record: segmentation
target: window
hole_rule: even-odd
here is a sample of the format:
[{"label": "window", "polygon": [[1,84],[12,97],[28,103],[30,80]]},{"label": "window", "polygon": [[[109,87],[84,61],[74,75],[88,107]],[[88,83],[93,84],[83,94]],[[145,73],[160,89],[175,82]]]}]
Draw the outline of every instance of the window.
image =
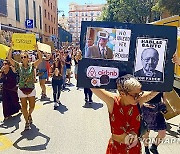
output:
[{"label": "window", "polygon": [[49,32],[50,34],[51,27],[49,25]]},{"label": "window", "polygon": [[55,23],[55,16],[54,18],[54,25]]},{"label": "window", "polygon": [[36,5],[35,1],[33,1],[33,5],[34,17],[34,27],[37,27],[36,22]]},{"label": "window", "polygon": [[39,6],[39,14],[40,20],[39,18],[40,24],[40,29],[42,29],[42,17],[41,6]]},{"label": "window", "polygon": [[85,16],[87,16],[87,12],[86,11]]},{"label": "window", "polygon": [[51,11],[53,7],[52,6],[52,2],[51,5]]},{"label": "window", "polygon": [[91,16],[95,15],[93,14],[95,13],[91,12]]},{"label": "window", "polygon": [[84,18],[82,18],[82,21],[84,21]]},{"label": "window", "polygon": [[53,18],[51,14],[51,20],[53,23]]},{"label": "window", "polygon": [[84,13],[82,13],[82,16],[84,16]]},{"label": "window", "polygon": [[48,7],[49,5],[49,0],[48,1]]},{"label": "window", "polygon": [[20,23],[20,19],[19,6],[19,0],[15,0],[15,7],[16,17],[16,21],[19,21]]},{"label": "window", "polygon": [[8,15],[7,12],[7,0],[0,0],[0,17],[2,15],[3,16],[7,16]]},{"label": "window", "polygon": [[45,24],[45,32],[47,32],[47,24]]},{"label": "window", "polygon": [[48,18],[50,21],[50,13],[48,11]]},{"label": "window", "polygon": [[56,34],[56,31],[54,27],[54,34]]},{"label": "window", "polygon": [[44,12],[45,12],[45,19],[46,17],[46,8]]},{"label": "window", "polygon": [[29,19],[29,5],[28,0],[25,0],[26,10],[26,19]]},{"label": "window", "polygon": [[52,28],[52,35],[53,33],[53,26]]}]

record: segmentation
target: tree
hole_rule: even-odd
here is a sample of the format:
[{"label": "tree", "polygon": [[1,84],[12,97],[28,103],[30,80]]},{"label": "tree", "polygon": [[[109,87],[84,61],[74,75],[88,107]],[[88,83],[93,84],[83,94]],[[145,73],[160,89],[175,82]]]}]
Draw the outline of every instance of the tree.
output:
[{"label": "tree", "polygon": [[158,0],[158,2],[159,8],[163,8],[167,9],[170,13],[172,15],[180,15],[180,0]]},{"label": "tree", "polygon": [[107,0],[107,4],[103,10],[101,18],[106,21],[117,21],[122,22],[141,23],[145,23],[153,21],[154,21],[153,15],[157,12],[152,10],[152,7],[156,4],[155,0]]}]

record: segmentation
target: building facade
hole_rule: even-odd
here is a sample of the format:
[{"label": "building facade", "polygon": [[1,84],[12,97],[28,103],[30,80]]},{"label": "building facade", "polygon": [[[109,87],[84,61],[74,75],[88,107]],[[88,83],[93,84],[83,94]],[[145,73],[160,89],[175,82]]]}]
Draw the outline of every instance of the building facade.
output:
[{"label": "building facade", "polygon": [[69,20],[68,18],[69,26],[69,31],[72,35],[72,41],[78,43],[80,40],[81,25],[81,21],[96,21],[99,16],[101,15],[102,9],[104,6],[104,4],[100,4],[94,5],[91,4],[79,5],[75,3],[71,3],[69,6]]},{"label": "building facade", "polygon": [[51,43],[53,42],[55,47],[57,47],[57,43],[58,29],[58,25],[57,8],[57,0],[42,0],[43,6],[43,42],[48,43],[46,44]]},{"label": "building facade", "polygon": [[58,24],[62,26],[62,28],[68,31],[69,31],[69,28],[68,17],[62,16],[63,17],[59,17]]},{"label": "building facade", "polygon": [[[37,40],[41,40],[43,32],[43,24],[42,26],[43,21],[42,14],[42,0],[37,0],[39,1],[33,0],[0,0],[0,20],[1,40],[1,44],[3,40],[5,42],[7,42],[4,44],[8,44],[9,40],[10,39],[13,32],[21,32],[26,33],[31,32],[36,33],[36,36]],[[28,19],[32,19],[33,21],[33,28],[27,28],[26,24],[25,26],[25,21]]]}]

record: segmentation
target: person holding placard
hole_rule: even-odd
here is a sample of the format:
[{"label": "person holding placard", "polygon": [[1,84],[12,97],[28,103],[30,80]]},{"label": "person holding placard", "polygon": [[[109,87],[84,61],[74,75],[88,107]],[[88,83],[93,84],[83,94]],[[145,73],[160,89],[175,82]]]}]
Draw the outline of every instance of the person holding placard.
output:
[{"label": "person holding placard", "polygon": [[[21,56],[21,61],[20,63],[16,61],[12,58],[12,43],[9,52],[8,59],[12,66],[14,66],[16,71],[19,75],[19,81],[18,96],[20,99],[22,108],[22,112],[25,120],[25,130],[26,130],[30,129],[30,125],[32,122],[32,116],[31,116],[35,106],[35,97],[36,93],[34,81],[34,68],[38,66],[41,62],[42,61],[42,57],[41,53],[38,49],[37,44],[35,48],[36,48],[38,56],[38,59],[34,62],[29,63],[28,60],[28,53],[26,52],[21,52],[20,58]],[[28,104],[27,101],[29,101],[29,111],[27,108]]]},{"label": "person holding placard", "polygon": [[131,154],[140,154],[141,152],[141,144],[138,139],[138,138],[140,131],[140,113],[138,105],[138,102],[140,106],[144,103],[150,100],[156,96],[159,92],[143,92],[141,89],[141,83],[135,79],[132,75],[126,75],[117,79],[117,87],[119,94],[118,96],[115,96],[111,93],[103,89],[97,89],[91,88],[91,89],[95,95],[96,95],[106,103],[108,109],[112,135],[109,141],[109,143],[107,149],[106,154],[115,154],[119,153],[124,154],[128,153]]}]

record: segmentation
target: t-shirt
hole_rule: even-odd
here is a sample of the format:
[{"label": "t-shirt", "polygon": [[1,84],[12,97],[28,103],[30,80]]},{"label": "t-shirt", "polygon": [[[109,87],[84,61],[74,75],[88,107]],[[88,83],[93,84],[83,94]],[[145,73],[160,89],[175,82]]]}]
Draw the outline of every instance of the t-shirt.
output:
[{"label": "t-shirt", "polygon": [[69,69],[71,68],[71,58],[68,56],[70,55],[67,56],[65,61],[68,62],[70,62],[70,64],[68,64],[66,63],[66,68]]},{"label": "t-shirt", "polygon": [[16,61],[15,66],[16,72],[18,72],[19,76],[19,88],[33,88],[33,89],[35,88],[34,81],[34,67],[33,63],[29,63],[27,68],[28,69],[24,68],[22,63],[17,63]]}]

